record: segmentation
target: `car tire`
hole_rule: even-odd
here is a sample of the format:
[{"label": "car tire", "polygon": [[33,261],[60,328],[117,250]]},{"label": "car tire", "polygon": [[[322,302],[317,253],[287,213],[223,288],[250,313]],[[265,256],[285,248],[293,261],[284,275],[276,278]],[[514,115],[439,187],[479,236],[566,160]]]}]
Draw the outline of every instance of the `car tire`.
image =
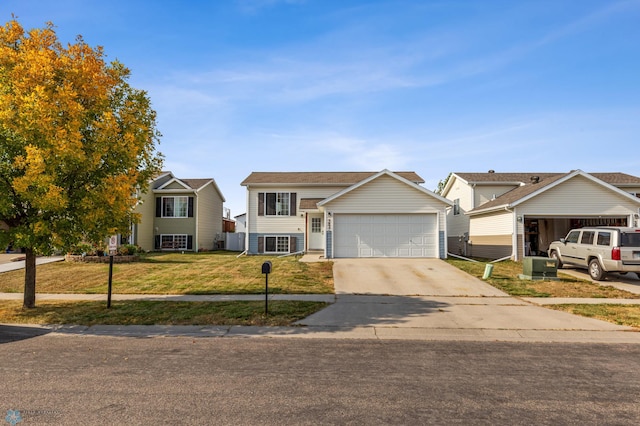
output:
[{"label": "car tire", "polygon": [[550,257],[554,259],[557,259],[557,268],[559,269],[563,267],[563,264],[557,252],[557,251],[553,250],[550,254]]},{"label": "car tire", "polygon": [[597,259],[593,259],[589,262],[588,271],[590,276],[593,280],[600,281],[604,279],[606,275],[606,271],[604,271],[601,265]]}]

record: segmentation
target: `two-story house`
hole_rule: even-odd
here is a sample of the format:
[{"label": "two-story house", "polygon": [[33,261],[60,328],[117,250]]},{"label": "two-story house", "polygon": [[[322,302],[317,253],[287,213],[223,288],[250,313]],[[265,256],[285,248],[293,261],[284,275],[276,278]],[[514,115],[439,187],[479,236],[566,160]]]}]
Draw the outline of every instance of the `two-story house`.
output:
[{"label": "two-story house", "polygon": [[326,258],[355,257],[446,257],[446,210],[452,203],[448,200],[422,187],[423,179],[414,172],[393,172],[385,170],[379,172],[253,172],[240,184],[247,189],[246,245],[249,254],[282,254],[321,250]]},{"label": "two-story house", "polygon": [[565,236],[569,229],[585,226],[617,225],[626,226],[639,226],[638,219],[640,204],[640,178],[622,173],[587,173],[577,170],[566,173],[497,173],[491,170],[486,173],[451,173],[441,194],[453,202],[453,207],[448,213],[448,245],[450,253],[492,259],[507,257],[517,260],[530,255],[544,255],[550,242]]},{"label": "two-story house", "polygon": [[141,221],[133,227],[130,240],[147,251],[160,250],[187,251],[212,250],[216,247],[216,239],[223,233],[223,204],[225,200],[214,179],[179,179],[167,170],[150,181],[148,191],[141,195],[141,199],[135,210],[141,215]]}]

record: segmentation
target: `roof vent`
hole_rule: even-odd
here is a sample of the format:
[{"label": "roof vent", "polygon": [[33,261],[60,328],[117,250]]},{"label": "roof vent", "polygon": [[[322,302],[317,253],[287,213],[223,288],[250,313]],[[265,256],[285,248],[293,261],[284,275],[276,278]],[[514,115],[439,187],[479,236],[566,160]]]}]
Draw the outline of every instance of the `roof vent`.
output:
[{"label": "roof vent", "polygon": [[540,179],[540,177],[538,176],[531,176],[530,179],[532,184],[536,184],[539,183]]},{"label": "roof vent", "polygon": [[491,174],[495,173],[495,170],[491,169],[487,172]]}]

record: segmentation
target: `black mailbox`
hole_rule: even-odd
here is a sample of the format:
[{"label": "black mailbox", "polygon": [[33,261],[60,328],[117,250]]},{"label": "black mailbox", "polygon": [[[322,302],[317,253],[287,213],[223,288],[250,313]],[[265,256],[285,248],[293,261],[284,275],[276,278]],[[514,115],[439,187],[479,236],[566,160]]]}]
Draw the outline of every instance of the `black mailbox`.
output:
[{"label": "black mailbox", "polygon": [[265,261],[262,265],[262,272],[263,274],[267,274],[271,273],[272,265],[273,264],[269,261]]}]

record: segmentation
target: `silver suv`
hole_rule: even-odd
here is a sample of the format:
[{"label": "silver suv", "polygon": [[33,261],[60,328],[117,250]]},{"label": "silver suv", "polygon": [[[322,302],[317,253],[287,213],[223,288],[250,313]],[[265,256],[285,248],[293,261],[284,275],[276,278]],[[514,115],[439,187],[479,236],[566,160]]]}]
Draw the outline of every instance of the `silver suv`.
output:
[{"label": "silver suv", "polygon": [[548,250],[549,257],[558,259],[558,268],[564,264],[587,268],[592,280],[603,280],[608,272],[616,272],[620,273],[635,272],[640,279],[640,228],[620,227],[586,227],[569,231],[565,238],[551,243]]}]

